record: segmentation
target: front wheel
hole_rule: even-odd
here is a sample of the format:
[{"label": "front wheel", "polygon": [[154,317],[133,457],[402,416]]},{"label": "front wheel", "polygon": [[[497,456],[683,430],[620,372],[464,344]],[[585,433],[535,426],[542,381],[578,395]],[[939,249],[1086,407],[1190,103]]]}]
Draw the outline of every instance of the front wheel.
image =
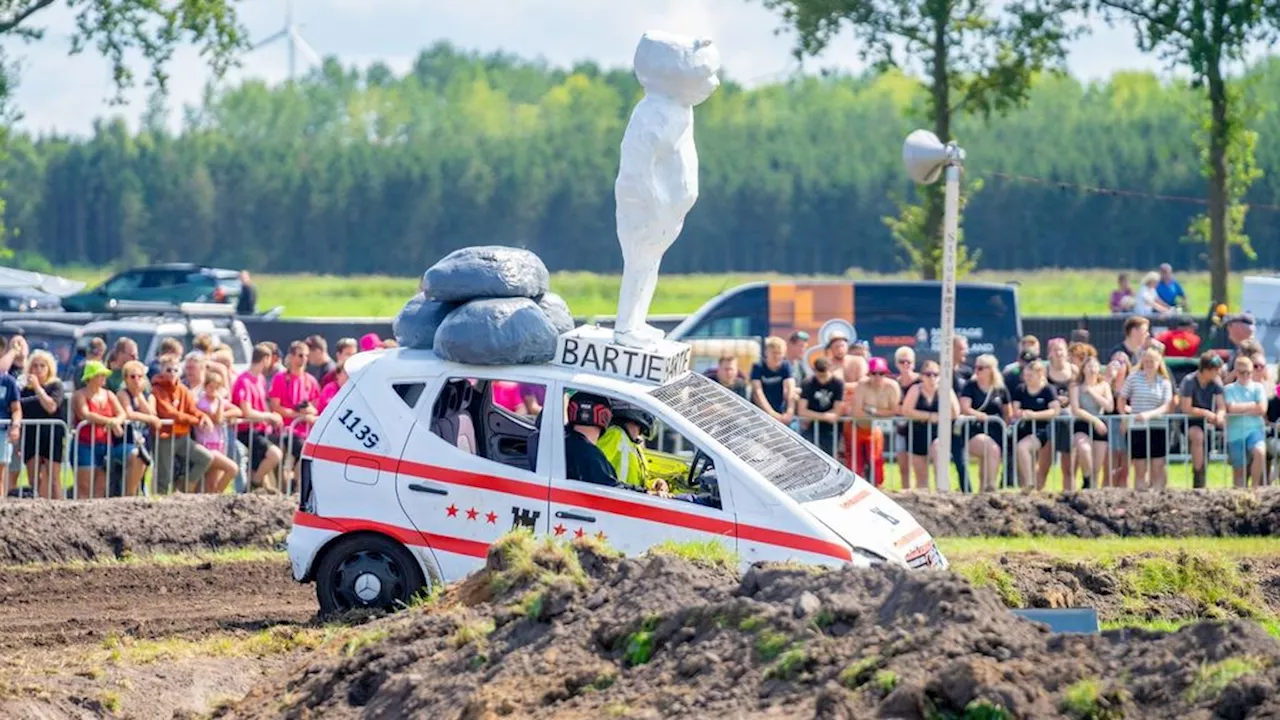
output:
[{"label": "front wheel", "polygon": [[322,614],[339,614],[355,609],[376,609],[395,610],[405,607],[426,583],[420,567],[412,555],[403,545],[379,535],[357,535],[339,540],[324,556],[317,568],[316,577],[316,592]]}]

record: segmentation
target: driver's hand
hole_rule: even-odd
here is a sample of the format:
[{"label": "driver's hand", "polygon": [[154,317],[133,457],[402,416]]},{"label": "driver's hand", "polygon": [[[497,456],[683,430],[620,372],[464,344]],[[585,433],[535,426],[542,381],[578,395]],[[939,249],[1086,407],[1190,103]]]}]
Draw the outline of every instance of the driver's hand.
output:
[{"label": "driver's hand", "polygon": [[668,484],[665,479],[658,479],[654,484],[650,492],[652,494],[662,498],[669,498],[671,497]]}]

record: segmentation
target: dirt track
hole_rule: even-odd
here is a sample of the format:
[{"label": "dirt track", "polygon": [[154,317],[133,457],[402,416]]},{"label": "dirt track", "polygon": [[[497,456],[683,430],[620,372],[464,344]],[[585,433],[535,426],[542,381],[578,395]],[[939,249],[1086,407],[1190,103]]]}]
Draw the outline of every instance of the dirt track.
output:
[{"label": "dirt track", "polygon": [[25,648],[100,643],[112,634],[137,638],[199,638],[213,632],[241,630],[254,631],[282,624],[295,624],[309,621],[316,612],[312,587],[291,582],[287,562],[282,559],[274,562],[225,562],[194,565],[157,565],[134,563],[76,568],[17,569],[0,567],[0,629],[0,653]]},{"label": "dirt track", "polygon": [[[163,565],[144,563],[96,564],[78,567],[0,568],[0,668],[0,717],[41,719],[113,716],[169,720],[177,710],[205,711],[213,703],[240,696],[288,658],[287,646],[277,654],[247,656],[234,646],[269,629],[287,636],[312,622],[316,609],[311,587],[291,582],[286,559]],[[223,655],[212,657],[186,656],[182,650],[215,641],[224,643]],[[140,640],[156,642],[143,652],[159,657],[155,661],[129,656]]]}]

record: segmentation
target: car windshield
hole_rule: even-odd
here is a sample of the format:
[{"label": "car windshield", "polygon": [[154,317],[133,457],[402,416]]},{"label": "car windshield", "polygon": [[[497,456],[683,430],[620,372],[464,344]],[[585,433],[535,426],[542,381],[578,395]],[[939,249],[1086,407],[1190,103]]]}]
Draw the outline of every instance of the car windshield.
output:
[{"label": "car windshield", "polygon": [[691,422],[793,499],[802,503],[839,496],[853,484],[856,477],[789,429],[726,387],[700,374],[690,373],[686,377],[653,390],[651,396]]}]

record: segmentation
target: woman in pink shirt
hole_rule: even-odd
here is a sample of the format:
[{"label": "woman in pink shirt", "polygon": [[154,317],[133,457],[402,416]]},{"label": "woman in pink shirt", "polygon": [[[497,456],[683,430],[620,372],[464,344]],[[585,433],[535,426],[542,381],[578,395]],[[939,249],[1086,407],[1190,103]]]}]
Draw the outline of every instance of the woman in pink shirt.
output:
[{"label": "woman in pink shirt", "polygon": [[300,460],[302,449],[310,427],[318,415],[317,403],[321,394],[317,380],[305,370],[309,350],[305,343],[296,341],[291,343],[286,362],[288,370],[273,377],[268,395],[272,412],[280,415],[288,426],[281,438],[288,453],[296,461]]},{"label": "woman in pink shirt", "polygon": [[346,382],[348,377],[343,363],[339,363],[334,370],[334,379],[323,387],[317,404],[317,411],[322,413]]}]

